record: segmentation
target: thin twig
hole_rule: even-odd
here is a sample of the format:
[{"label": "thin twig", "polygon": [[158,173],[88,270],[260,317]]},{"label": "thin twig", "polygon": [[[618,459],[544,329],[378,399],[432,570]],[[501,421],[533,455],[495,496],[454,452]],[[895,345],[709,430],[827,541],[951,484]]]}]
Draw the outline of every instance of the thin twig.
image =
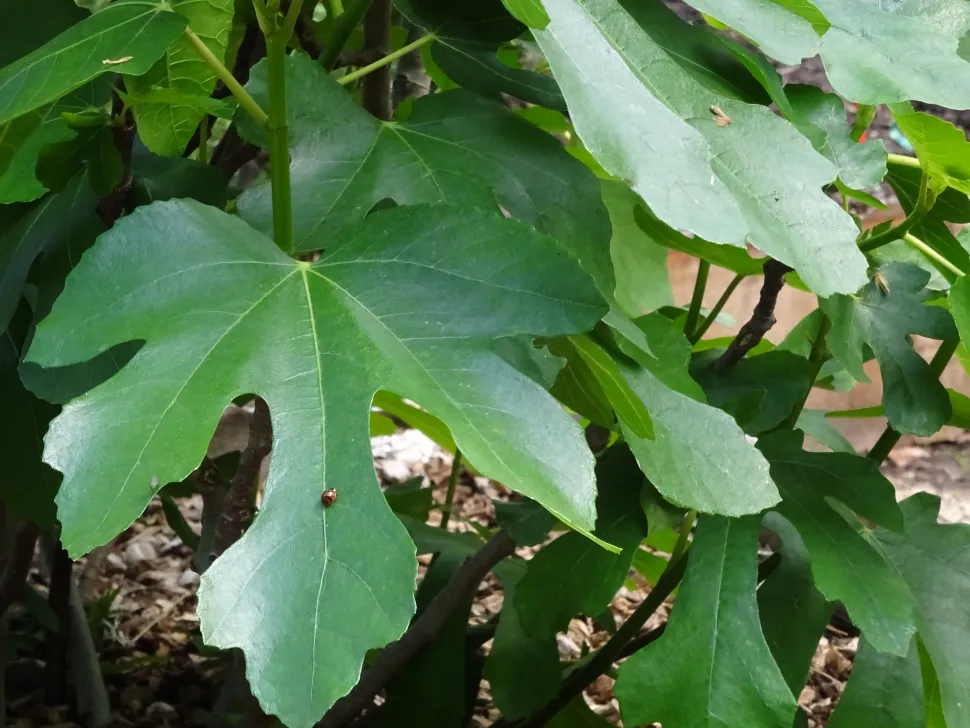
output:
[{"label": "thin twig", "polygon": [[[543,726],[564,708],[591,683],[610,668],[620,657],[625,647],[637,637],[642,627],[663,603],[681,581],[689,556],[689,552],[667,568],[647,597],[628,619],[598,651],[594,653],[587,663],[565,678],[556,697],[523,721],[516,724],[516,728],[538,728]],[[493,728],[508,728],[508,724],[504,719],[493,724]]]},{"label": "thin twig", "polygon": [[733,293],[746,276],[745,274],[738,273],[731,281],[725,289],[721,296],[710,311],[708,316],[704,320],[688,338],[692,345],[698,342],[714,323]]},{"label": "thin twig", "polygon": [[802,412],[814,386],[815,381],[828,358],[825,345],[825,338],[830,328],[830,319],[822,312],[822,319],[819,325],[808,360],[814,365],[811,381],[804,395],[791,411],[788,416],[782,424],[783,428],[792,429],[796,427],[799,417]]},{"label": "thin twig", "polygon": [[759,300],[750,318],[714,365],[716,371],[722,372],[728,369],[741,359],[760,342],[776,321],[774,311],[779,294],[784,285],[784,275],[792,269],[788,266],[775,260],[768,260],[764,265],[764,279]]},{"label": "thin twig", "polygon": [[0,618],[4,615],[9,607],[22,598],[34,553],[39,532],[39,528],[34,524],[29,522],[23,524],[15,534],[10,556],[0,580]]},{"label": "thin twig", "polygon": [[212,562],[240,538],[252,519],[254,497],[263,460],[270,452],[272,445],[272,427],[269,409],[265,401],[257,397],[254,403],[254,410],[250,423],[249,443],[241,455],[239,463],[223,502],[222,511],[210,551],[210,557]]},{"label": "thin twig", "polygon": [[437,636],[448,618],[477,589],[480,582],[495,565],[514,552],[515,544],[513,540],[505,531],[499,531],[477,552],[465,561],[449,582],[432,601],[421,615],[415,619],[400,640],[387,646],[375,664],[363,673],[360,680],[350,693],[336,703],[318,724],[318,728],[336,728],[347,725],[360,712],[372,705],[374,698],[409,660],[420,650]]},{"label": "thin twig", "polygon": [[450,519],[457,482],[462,466],[462,456],[461,451],[456,449],[454,457],[451,471],[449,475],[445,501],[442,510],[442,519],[440,524],[440,528],[446,530]]},{"label": "thin twig", "polygon": [[[124,213],[126,202],[132,186],[132,156],[135,133],[135,126],[129,111],[122,101],[122,94],[116,92],[113,96],[112,105],[113,127],[112,132],[114,145],[120,156],[122,172],[118,185],[98,204],[98,214],[105,226],[110,228]],[[117,91],[124,92],[124,81],[120,76],[116,84]]]}]

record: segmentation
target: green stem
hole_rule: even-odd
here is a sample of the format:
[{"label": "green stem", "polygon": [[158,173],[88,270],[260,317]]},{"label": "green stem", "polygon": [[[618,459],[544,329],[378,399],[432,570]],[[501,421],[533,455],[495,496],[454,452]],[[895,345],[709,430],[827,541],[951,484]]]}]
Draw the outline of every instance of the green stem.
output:
[{"label": "green stem", "polygon": [[709,273],[710,267],[710,263],[704,260],[700,260],[698,271],[688,312],[684,327],[684,333],[689,339],[697,323]]},{"label": "green stem", "polygon": [[709,314],[695,331],[688,337],[691,344],[696,344],[709,329],[711,327],[733,293],[746,275],[739,273],[733,278],[711,310]]},{"label": "green stem", "polygon": [[276,243],[284,252],[292,253],[294,249],[290,171],[290,159],[288,147],[288,123],[286,103],[286,53],[289,40],[302,5],[302,0],[292,0],[282,25],[274,28],[266,37],[269,99],[269,112],[265,127],[269,141],[270,166],[274,237]]},{"label": "green stem", "polygon": [[354,30],[362,21],[373,0],[351,0],[346,9],[338,13],[335,5],[334,12],[334,24],[332,33],[326,44],[319,61],[325,69],[330,70],[335,66],[344,48],[352,35]]},{"label": "green stem", "polygon": [[452,507],[458,478],[462,467],[462,456],[461,451],[456,449],[451,470],[448,481],[446,495],[442,513],[442,519],[439,527],[446,530],[451,516]]},{"label": "green stem", "polygon": [[896,240],[904,237],[917,222],[930,211],[935,202],[935,195],[931,194],[929,183],[929,175],[924,171],[921,177],[918,199],[912,211],[896,226],[868,238],[859,243],[859,249],[864,252],[870,252]]},{"label": "green stem", "polygon": [[691,509],[685,515],[678,538],[670,558],[669,564],[677,563],[687,550],[689,543],[689,537],[697,517],[697,510]]},{"label": "green stem", "polygon": [[924,242],[910,233],[906,233],[902,238],[906,243],[918,251],[925,257],[950,271],[958,277],[965,275],[963,271],[943,256],[931,248]]},{"label": "green stem", "polygon": [[199,55],[215,73],[240,104],[260,126],[266,126],[269,116],[234,77],[229,69],[211,51],[191,28],[186,28],[185,35],[187,39]]},{"label": "green stem", "polygon": [[857,109],[851,137],[853,141],[858,142],[861,138],[863,134],[869,127],[874,119],[877,108],[875,105],[860,105]]},{"label": "green stem", "polygon": [[200,122],[199,131],[198,161],[204,163],[208,163],[208,160],[209,118],[207,114],[205,114]]},{"label": "green stem", "polygon": [[[939,378],[949,362],[960,342],[958,335],[943,341],[929,364],[930,369],[934,377]],[[901,437],[900,433],[888,426],[868,454],[869,458],[881,463],[886,459]]]},{"label": "green stem", "polygon": [[346,75],[338,79],[337,82],[343,85],[348,84],[381,68],[391,63],[395,60],[422,46],[427,44],[436,39],[434,34],[429,33],[406,45],[394,51],[372,63]]},{"label": "green stem", "polygon": [[889,164],[894,164],[900,166],[905,166],[915,168],[921,168],[921,164],[917,158],[896,154],[888,154],[887,160]]},{"label": "green stem", "polygon": [[830,320],[823,314],[808,360],[815,365],[812,382],[801,401],[796,405],[782,424],[781,427],[785,429],[794,429],[814,386],[814,382],[828,358],[825,348],[825,338],[830,328]]}]

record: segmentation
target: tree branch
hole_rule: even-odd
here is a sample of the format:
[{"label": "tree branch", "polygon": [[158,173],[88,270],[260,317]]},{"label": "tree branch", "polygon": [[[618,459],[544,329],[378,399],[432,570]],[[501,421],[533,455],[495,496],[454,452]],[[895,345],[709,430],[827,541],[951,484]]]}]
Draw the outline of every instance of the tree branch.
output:
[{"label": "tree branch", "polygon": [[[109,228],[124,214],[125,205],[132,186],[132,152],[135,133],[135,126],[130,113],[121,100],[121,94],[115,93],[112,102],[113,142],[121,158],[122,173],[120,181],[115,187],[98,205],[98,214],[104,224]],[[120,76],[115,87],[120,91],[124,91],[124,80]]]},{"label": "tree branch", "polygon": [[[391,0],[374,0],[364,17],[364,50],[381,58],[390,52]],[[365,109],[382,121],[388,121],[392,118],[391,97],[391,69],[389,64],[375,70],[365,77],[363,83],[362,104]]]},{"label": "tree branch", "polygon": [[724,353],[714,364],[715,371],[722,372],[727,370],[741,359],[760,342],[776,321],[774,311],[779,293],[784,285],[784,275],[792,269],[788,266],[775,260],[768,260],[764,265],[764,279],[759,300],[749,320],[743,327]]},{"label": "tree branch", "polygon": [[[592,682],[607,671],[624,653],[624,649],[636,639],[647,639],[638,634],[643,625],[656,611],[682,580],[689,554],[685,554],[676,563],[669,565],[644,601],[614,634],[588,661],[565,678],[556,697],[523,721],[515,724],[515,728],[537,728],[542,727],[564,708]],[[503,719],[493,724],[493,728],[508,728],[508,722]]]},{"label": "tree branch", "polygon": [[400,640],[387,646],[375,664],[364,672],[360,680],[350,693],[336,703],[318,724],[316,728],[336,728],[346,725],[359,713],[372,705],[374,697],[411,658],[437,636],[446,621],[460,604],[466,600],[492,568],[514,551],[515,543],[505,531],[499,531],[477,552],[467,559],[451,580],[438,594],[423,613],[415,619]]},{"label": "tree branch", "polygon": [[224,499],[220,518],[210,551],[210,563],[240,538],[252,519],[254,497],[262,462],[270,452],[272,445],[272,426],[268,405],[258,396],[254,402],[254,411],[251,419],[248,445],[242,454],[237,468]]},{"label": "tree branch", "polygon": [[23,524],[14,536],[14,541],[6,567],[0,579],[0,618],[4,615],[11,605],[22,598],[33,557],[39,532],[39,528],[34,524],[29,522]]}]

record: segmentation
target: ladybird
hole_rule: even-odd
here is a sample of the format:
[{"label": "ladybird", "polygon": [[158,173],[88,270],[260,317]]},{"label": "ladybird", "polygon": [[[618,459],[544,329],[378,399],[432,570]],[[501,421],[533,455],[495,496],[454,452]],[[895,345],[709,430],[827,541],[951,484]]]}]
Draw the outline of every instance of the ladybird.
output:
[{"label": "ladybird", "polygon": [[327,508],[331,507],[334,503],[337,497],[337,493],[336,489],[332,488],[328,488],[322,493],[321,498],[321,502],[324,507]]}]

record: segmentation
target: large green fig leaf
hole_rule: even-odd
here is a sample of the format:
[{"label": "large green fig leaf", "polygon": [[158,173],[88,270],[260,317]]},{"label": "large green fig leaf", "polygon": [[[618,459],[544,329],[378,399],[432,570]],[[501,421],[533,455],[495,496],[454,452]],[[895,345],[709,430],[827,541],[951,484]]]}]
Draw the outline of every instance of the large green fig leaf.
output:
[{"label": "large green fig leaf", "polygon": [[964,524],[942,525],[938,523],[940,497],[927,493],[917,493],[900,504],[905,523],[905,535],[880,529],[874,535],[895,567],[909,585],[916,599],[916,622],[919,636],[939,680],[939,687],[947,728],[968,728],[970,721],[970,662],[965,656],[970,652],[970,611],[966,608],[970,600],[970,526]]},{"label": "large green fig leaf", "polygon": [[86,18],[88,14],[72,0],[48,0],[42,3],[10,0],[3,3],[4,23],[0,31],[0,69],[36,49],[76,23]]},{"label": "large green fig leaf", "polygon": [[759,623],[756,599],[758,516],[735,519],[708,516],[700,518],[684,579],[664,635],[632,656],[620,669],[615,691],[625,725],[648,725],[654,722],[679,728],[720,728],[726,725],[765,728],[791,728],[796,703],[769,651]]},{"label": "large green fig leaf", "polygon": [[0,124],[47,105],[105,72],[138,75],[145,73],[163,54],[171,42],[183,32],[187,21],[159,4],[136,0],[118,0],[97,14],[89,16],[47,43],[0,70]]},{"label": "large green fig leaf", "polygon": [[[873,2],[869,0],[813,0],[809,3],[784,0],[688,0],[689,4],[743,33],[768,54],[786,63],[798,63],[792,58],[802,52],[807,56],[820,54],[829,81],[836,92],[851,101],[866,104],[888,103],[915,100],[961,109],[970,108],[970,65],[967,61],[965,38],[970,29],[970,7],[962,0],[896,0],[892,2]],[[812,25],[821,38],[812,40],[805,21]]]},{"label": "large green fig leaf", "polygon": [[882,281],[873,280],[856,296],[839,295],[820,301],[820,306],[831,321],[831,329],[825,340],[833,355],[857,381],[867,382],[868,378],[863,369],[864,344],[870,346],[880,367],[883,383],[883,399],[890,425],[899,432],[927,436],[937,432],[949,419],[951,411],[950,402],[945,389],[924,359],[916,353],[908,337],[911,333],[941,340],[956,334],[952,318],[944,308],[924,304],[924,289],[931,275],[915,265],[904,263],[886,263],[878,269]]},{"label": "large green fig leaf", "polygon": [[[170,45],[165,55],[143,75],[127,80],[127,89],[135,101],[132,106],[140,137],[149,149],[157,154],[172,156],[182,153],[206,112],[201,107],[200,101],[209,97],[215,87],[216,74],[183,35]],[[222,60],[226,54],[233,18],[234,0],[170,0],[171,9],[184,17],[192,29],[215,56]],[[175,96],[159,95],[158,100],[152,100],[158,90],[172,92]],[[173,98],[184,97],[185,103],[173,103]]]},{"label": "large green fig leaf", "polygon": [[927,723],[919,658],[916,638],[912,640],[907,654],[902,657],[876,651],[863,636],[860,640],[849,681],[827,725],[831,728],[856,728],[860,726],[882,726],[886,728],[926,728],[932,724]]},{"label": "large green fig leaf", "polygon": [[893,107],[893,118],[899,128],[910,142],[921,165],[939,190],[949,186],[966,194],[970,193],[970,145],[963,131],[946,120],[924,113],[915,111],[907,104],[898,104]]},{"label": "large green fig leaf", "polygon": [[551,21],[545,30],[534,32],[565,95],[575,130],[605,171],[628,182],[662,221],[675,228],[687,230],[712,242],[740,246],[747,242],[795,268],[806,284],[821,296],[853,292],[865,283],[865,259],[854,243],[858,232],[850,217],[822,192],[822,186],[834,180],[838,172],[794,127],[764,106],[746,103],[711,89],[682,66],[675,43],[687,34],[704,32],[681,23],[661,2],[637,3],[628,0],[544,0]]},{"label": "large green fig leaf", "polygon": [[[509,214],[554,237],[571,252],[596,279],[613,275],[609,255],[609,216],[601,200],[599,179],[564,151],[557,140],[496,104],[459,90],[418,99],[406,123],[380,122],[360,107],[349,94],[308,58],[295,56],[288,59],[288,99],[295,235],[298,250],[313,250],[327,245],[326,227],[360,219],[387,197],[402,205],[437,201],[493,209],[500,204]],[[246,192],[237,200],[241,216],[267,234],[272,228],[270,186],[266,185]],[[261,101],[267,97],[265,65],[255,67],[248,89]],[[244,134],[252,141],[263,142],[261,132],[244,123]]]},{"label": "large green fig leaf", "polygon": [[687,0],[687,4],[729,26],[749,38],[755,39],[764,53],[788,65],[799,65],[803,59],[817,55],[822,40],[809,20],[787,9],[785,1],[765,0]]},{"label": "large green fig leaf", "polygon": [[[313,265],[291,259],[239,219],[192,201],[169,201],[146,206],[118,222],[81,261],[47,319],[39,325],[28,359],[44,366],[61,366],[88,359],[119,343],[143,338],[145,345],[118,375],[66,406],[47,434],[44,460],[65,474],[58,501],[64,545],[76,556],[107,540],[138,516],[160,483],[180,481],[198,464],[224,407],[233,397],[250,391],[266,399],[273,417],[274,457],[260,513],[250,531],[207,570],[199,594],[203,636],[212,646],[243,648],[251,686],[265,708],[291,726],[310,726],[357,681],[365,651],[399,637],[414,610],[414,548],[377,487],[369,446],[368,415],[373,394],[383,387],[415,400],[449,425],[457,443],[481,472],[533,497],[566,522],[588,532],[594,524],[592,459],[579,428],[548,394],[489,350],[489,339],[514,334],[558,335],[590,328],[606,310],[591,280],[554,241],[500,215],[438,206],[405,207],[376,213],[354,227],[331,233],[324,256]],[[319,494],[328,486],[339,490],[335,506],[323,509]]]},{"label": "large green fig leaf", "polygon": [[807,452],[801,449],[800,434],[779,431],[759,439],[758,445],[771,463],[771,474],[784,499],[775,509],[798,529],[810,556],[815,583],[828,600],[841,600],[853,621],[879,650],[905,656],[914,630],[912,597],[905,583],[878,551],[856,530],[862,526],[854,516],[830,505],[829,498],[838,501],[871,521],[899,529],[901,520],[892,485],[879,472],[877,463],[868,458],[842,453]]}]

